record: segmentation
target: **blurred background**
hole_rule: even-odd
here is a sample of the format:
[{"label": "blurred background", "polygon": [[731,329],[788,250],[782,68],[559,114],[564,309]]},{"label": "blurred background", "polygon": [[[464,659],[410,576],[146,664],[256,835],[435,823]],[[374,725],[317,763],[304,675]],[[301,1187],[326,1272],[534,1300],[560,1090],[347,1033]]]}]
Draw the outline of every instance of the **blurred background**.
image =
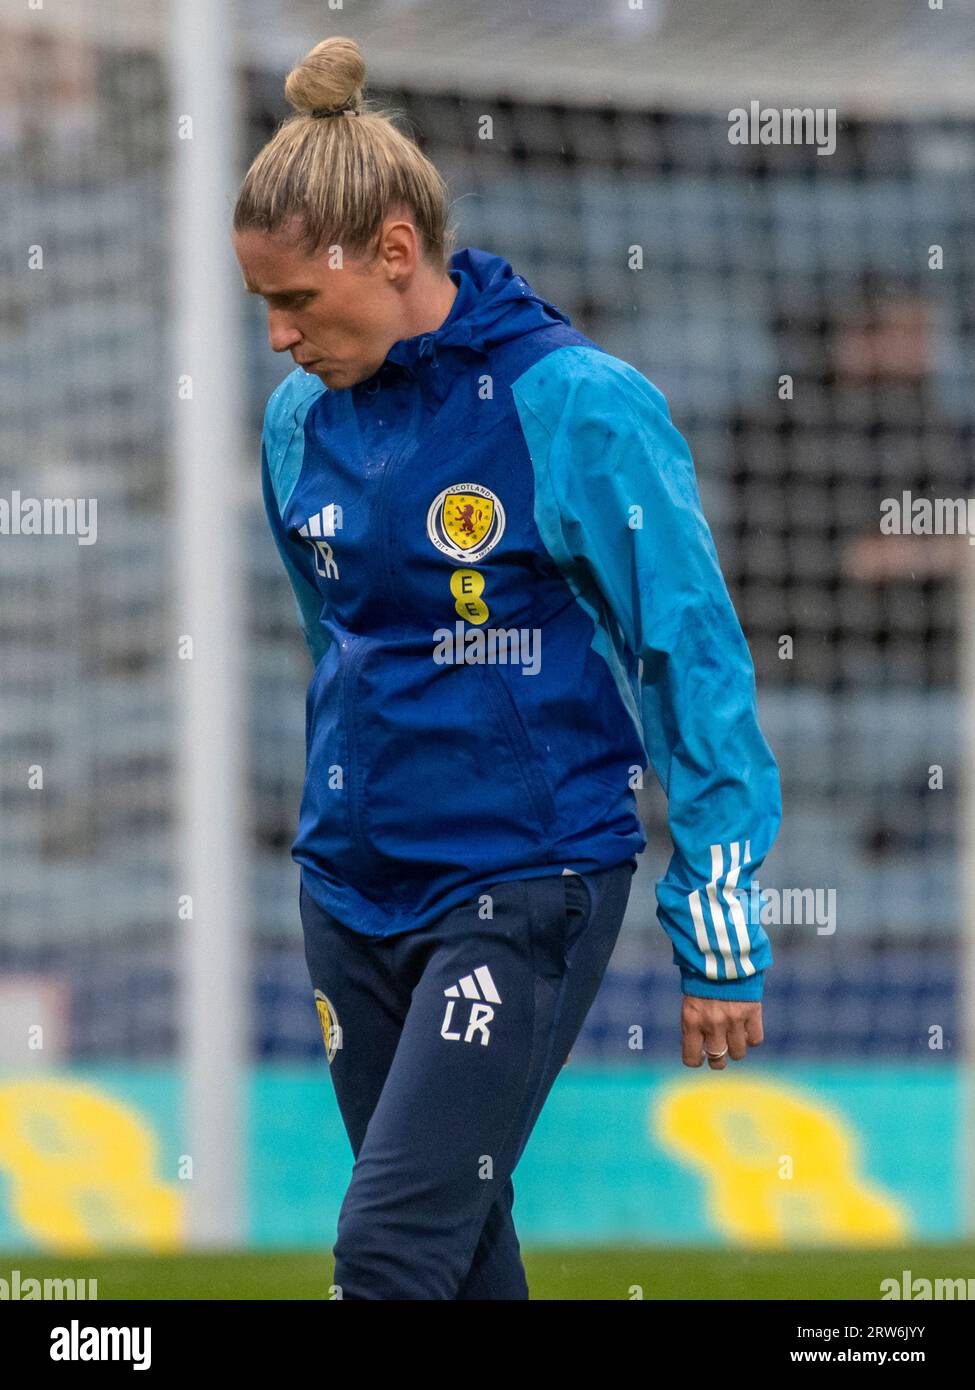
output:
[{"label": "blurred background", "polygon": [[[395,108],[449,183],[458,244],[498,253],[593,340],[633,364],[663,391],[695,458],[706,513],[757,670],[761,722],[781,768],[785,816],[760,884],[805,905],[800,920],[774,923],[762,1053],[720,1075],[680,1067],[678,978],[652,893],[669,853],[663,797],[648,788],[641,798],[649,839],[611,970],[515,1177],[520,1238],[575,1298],[600,1296],[595,1254],[628,1245],[735,1252],[872,1247],[886,1274],[902,1267],[886,1249],[963,1241],[973,1232],[965,1032],[974,1008],[965,848],[968,674],[965,539],[881,535],[883,498],[972,496],[975,338],[975,4],[761,0],[537,0],[532,4],[365,0],[337,9],[303,0],[198,3],[225,35],[227,187],[214,186],[209,225],[226,236],[236,179],[285,114],[283,75],[328,33],[353,35],[367,57],[370,97]],[[5,3],[0,22],[0,280],[0,497],[97,497],[97,544],[62,535],[0,537],[0,1247],[41,1256],[222,1247],[307,1252],[318,1288],[352,1161],[329,1083],[304,960],[291,846],[301,791],[308,657],[259,499],[259,428],[267,396],[292,365],[268,349],[262,308],[233,286],[231,335],[239,358],[230,499],[239,617],[241,787],[227,781],[241,825],[239,914],[230,925],[241,967],[228,1003],[219,949],[187,954],[179,908],[188,813],[176,749],[186,717],[172,636],[183,509],[174,339],[187,230],[178,170],[181,66],[192,8],[161,0],[78,0],[36,10]],[[234,1166],[240,1198],[209,1217],[186,1171],[208,1085],[243,1098],[225,1113],[219,1163]],[[836,146],[730,143],[729,111],[760,105],[836,108]],[[805,1264],[801,1296],[878,1296],[851,1256],[849,1290]],[[212,1017],[187,1025],[186,996],[213,988]],[[937,1272],[975,1275],[971,1245],[961,1245]],[[222,1073],[205,1078],[208,1026]],[[752,1288],[736,1264],[725,1297]],[[221,1038],[228,1006],[238,1033]]]}]

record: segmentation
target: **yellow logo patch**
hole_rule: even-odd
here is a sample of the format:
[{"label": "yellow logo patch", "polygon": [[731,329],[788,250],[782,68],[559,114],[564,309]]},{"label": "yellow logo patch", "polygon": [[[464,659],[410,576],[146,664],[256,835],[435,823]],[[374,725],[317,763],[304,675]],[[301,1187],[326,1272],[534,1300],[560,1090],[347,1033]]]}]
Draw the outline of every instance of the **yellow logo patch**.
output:
[{"label": "yellow logo patch", "polygon": [[484,578],[478,571],[471,569],[460,569],[451,573],[450,588],[455,600],[455,608],[459,616],[476,625],[484,623],[490,615],[488,607],[481,597],[484,589]]}]

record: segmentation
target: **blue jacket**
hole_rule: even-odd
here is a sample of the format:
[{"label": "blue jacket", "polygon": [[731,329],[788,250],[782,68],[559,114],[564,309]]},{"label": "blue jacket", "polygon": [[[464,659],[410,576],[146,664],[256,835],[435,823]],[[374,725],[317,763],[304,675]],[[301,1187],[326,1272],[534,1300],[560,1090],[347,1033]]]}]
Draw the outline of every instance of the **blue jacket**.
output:
[{"label": "blue jacket", "polygon": [[468,248],[453,255],[450,272],[459,292],[441,328],[395,344],[373,377],[335,392],[299,367],[268,400],[262,443],[263,498],[315,666],[306,698],[307,770],[294,853],[307,893],[348,928],[379,938],[422,927],[493,881],[613,867],[646,847],[633,793],[651,763],[666,793],[674,850],[656,899],[687,994],[758,1000],[772,953],[748,889],[775,836],[781,814],[777,767],[757,722],[753,665],[702,513],[691,457],[660,392],[632,367],[583,336],[499,257]]}]

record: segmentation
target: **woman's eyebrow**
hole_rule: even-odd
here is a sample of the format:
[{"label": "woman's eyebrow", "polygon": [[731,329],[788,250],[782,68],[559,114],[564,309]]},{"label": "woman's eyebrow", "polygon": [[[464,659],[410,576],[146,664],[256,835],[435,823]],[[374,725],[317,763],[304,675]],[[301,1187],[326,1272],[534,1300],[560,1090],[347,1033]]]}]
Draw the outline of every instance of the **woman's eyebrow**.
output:
[{"label": "woman's eyebrow", "polygon": [[246,284],[246,289],[248,293],[262,297],[268,300],[274,299],[279,300],[291,299],[306,296],[318,292],[312,287],[275,291],[262,291],[250,284]]}]

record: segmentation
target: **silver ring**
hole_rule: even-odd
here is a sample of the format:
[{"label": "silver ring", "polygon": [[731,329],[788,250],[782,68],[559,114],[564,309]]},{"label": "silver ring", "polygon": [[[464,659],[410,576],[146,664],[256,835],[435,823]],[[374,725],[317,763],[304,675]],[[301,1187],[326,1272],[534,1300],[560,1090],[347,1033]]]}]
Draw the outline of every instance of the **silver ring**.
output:
[{"label": "silver ring", "polygon": [[716,1060],[725,1056],[729,1052],[729,1047],[726,1045],[725,1049],[721,1052],[715,1054],[710,1052],[705,1049],[705,1055],[712,1060]]}]

